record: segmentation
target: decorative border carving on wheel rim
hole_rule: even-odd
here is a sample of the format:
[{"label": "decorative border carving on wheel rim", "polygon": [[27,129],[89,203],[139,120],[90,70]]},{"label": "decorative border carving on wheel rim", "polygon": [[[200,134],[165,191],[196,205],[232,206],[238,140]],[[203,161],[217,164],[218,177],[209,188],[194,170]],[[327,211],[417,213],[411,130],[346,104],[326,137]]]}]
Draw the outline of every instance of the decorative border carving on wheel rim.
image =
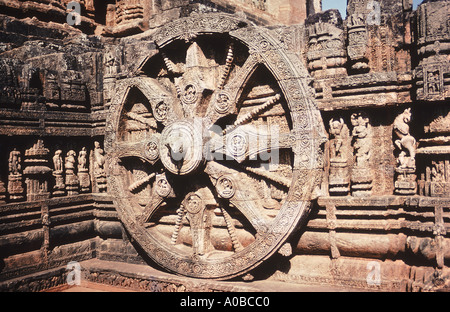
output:
[{"label": "decorative border carving on wheel rim", "polygon": [[[137,220],[127,196],[128,190],[123,187],[120,176],[121,172],[118,155],[133,154],[133,149],[126,150],[118,148],[117,139],[121,113],[129,92],[133,88],[140,90],[150,103],[153,110],[162,103],[172,103],[173,99],[164,95],[149,77],[133,77],[117,81],[116,87],[106,124],[105,147],[107,154],[108,188],[113,197],[118,214],[126,229],[147,255],[162,267],[172,272],[190,277],[220,279],[228,279],[245,273],[254,268],[273,254],[284,244],[290,235],[307,217],[314,194],[321,182],[323,166],[322,145],[325,139],[325,132],[319,111],[313,99],[313,93],[308,84],[310,80],[308,73],[296,55],[283,49],[281,44],[268,29],[248,25],[247,21],[238,19],[231,15],[214,13],[184,18],[164,26],[152,36],[160,50],[178,40],[188,39],[197,36],[223,34],[249,48],[249,58],[256,64],[264,64],[276,80],[286,101],[292,123],[291,140],[294,157],[292,179],[286,199],[276,216],[262,233],[258,233],[254,242],[224,258],[212,258],[192,257],[179,252],[156,238]],[[169,110],[166,119],[162,121],[166,127],[174,120],[174,112]],[[234,196],[235,190],[226,192],[218,187],[225,198]],[[149,157],[142,153],[142,159],[151,163],[155,162],[155,157]],[[157,142],[146,143],[154,147]],[[222,176],[216,180],[228,180]],[[234,96],[239,96],[241,92],[236,92]]]}]

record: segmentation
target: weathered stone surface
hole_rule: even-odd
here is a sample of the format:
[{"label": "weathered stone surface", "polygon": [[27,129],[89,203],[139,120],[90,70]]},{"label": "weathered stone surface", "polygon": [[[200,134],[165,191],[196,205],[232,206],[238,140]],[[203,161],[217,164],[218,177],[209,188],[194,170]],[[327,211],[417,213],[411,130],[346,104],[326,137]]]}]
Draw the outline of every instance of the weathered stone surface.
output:
[{"label": "weathered stone surface", "polygon": [[[215,0],[201,1],[79,0],[81,17],[66,1],[0,1],[0,203],[0,287],[26,291],[36,291],[63,284],[67,262],[89,260],[133,263],[143,267],[153,263],[172,273],[201,279],[227,279],[241,275],[247,281],[263,278],[293,282],[343,285],[356,288],[411,291],[448,289],[450,186],[449,33],[449,1],[424,1],[415,12],[408,0],[349,1],[344,21],[337,10],[321,11],[320,1],[265,0],[261,1]],[[238,288],[214,288],[211,280],[192,286],[187,278],[166,276],[157,280],[141,279],[129,272],[127,278],[117,278],[129,268],[118,266],[115,272],[93,265],[85,280],[144,290],[234,290]],[[26,274],[29,284],[19,282]],[[381,281],[376,279],[381,267]]]}]

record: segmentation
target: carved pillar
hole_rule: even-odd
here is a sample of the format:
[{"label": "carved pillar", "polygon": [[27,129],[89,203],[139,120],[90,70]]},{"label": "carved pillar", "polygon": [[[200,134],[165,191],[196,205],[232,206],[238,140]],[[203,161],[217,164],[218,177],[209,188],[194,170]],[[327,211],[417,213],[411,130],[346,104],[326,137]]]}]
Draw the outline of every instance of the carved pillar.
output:
[{"label": "carved pillar", "polygon": [[421,4],[417,10],[417,48],[419,65],[414,69],[417,99],[426,103],[431,106],[425,113],[429,119],[424,128],[427,137],[419,141],[418,155],[423,155],[426,168],[422,174],[419,183],[423,189],[419,190],[422,194],[438,197],[450,197],[450,134],[450,109],[447,104],[450,97],[450,82],[448,78],[450,74],[450,24],[449,20],[450,1],[429,1]]},{"label": "carved pillar", "polygon": [[308,68],[314,78],[323,78],[341,76],[347,73],[345,66],[346,62],[346,57],[345,44],[342,19],[338,10],[327,10],[327,11],[315,14],[309,17],[306,21],[306,25],[309,39],[307,56]]},{"label": "carved pillar", "polygon": [[139,22],[143,20],[144,14],[144,6],[141,0],[116,0],[116,25],[120,25],[135,22]]},{"label": "carved pillar", "polygon": [[59,78],[57,73],[52,71],[47,71],[44,86],[44,91],[43,91],[46,101],[46,106],[50,108],[58,108],[60,103],[60,98]]},{"label": "carved pillar", "polygon": [[347,29],[348,41],[347,50],[351,68],[353,74],[365,73],[370,70],[369,65],[368,51],[369,43],[367,25],[367,20],[372,8],[370,8],[370,0],[349,0],[347,4]]},{"label": "carved pillar", "polygon": [[14,148],[14,150],[10,152],[9,161],[8,189],[9,199],[12,201],[18,201],[24,199],[24,190],[22,180],[22,164],[21,153]]},{"label": "carved pillar", "polygon": [[31,148],[25,151],[25,160],[24,158],[25,167],[24,172],[25,182],[27,186],[27,200],[32,201],[45,199],[50,197],[50,194],[48,186],[51,170],[48,165],[48,161],[49,149],[45,148],[44,145],[43,140],[38,140]]},{"label": "carved pillar", "polygon": [[62,73],[61,78],[61,99],[63,108],[76,109],[82,109],[87,108],[87,101],[86,95],[87,91],[86,86],[83,80],[82,73],[77,71],[69,70]]},{"label": "carved pillar", "polygon": [[417,99],[427,101],[440,101],[450,98],[450,80],[443,78],[450,74],[450,63],[449,59],[450,51],[450,25],[449,20],[450,2],[446,1],[434,1],[421,4],[418,8],[417,13],[417,46],[419,61],[419,65],[415,70],[415,79],[417,90]]},{"label": "carved pillar", "polygon": [[394,143],[398,151],[397,160],[397,166],[395,170],[395,193],[401,195],[413,195],[417,193],[416,173],[416,164],[415,160],[416,150],[416,139],[410,134],[409,127],[409,123],[411,120],[411,109],[409,108],[398,115],[394,121],[393,128],[395,140]]},{"label": "carved pillar", "polygon": [[350,183],[349,168],[350,145],[349,129],[342,118],[331,119],[329,123],[330,126],[329,133],[333,136],[330,140],[330,160],[329,183],[329,191],[330,195],[339,195],[343,196],[348,195],[350,190],[349,187]]},{"label": "carved pillar", "polygon": [[364,73],[370,70],[368,63],[368,56],[366,55],[368,52],[368,32],[366,26],[366,15],[362,13],[354,13],[348,17],[347,21],[348,41],[347,51],[351,65],[352,72],[357,73]]},{"label": "carved pillar", "polygon": [[362,112],[352,114],[351,118],[351,122],[353,126],[352,133],[353,138],[354,164],[351,173],[351,181],[352,183],[351,188],[353,196],[366,196],[371,195],[373,174],[370,164],[372,149],[372,131],[369,118]]},{"label": "carved pillar", "polygon": [[41,72],[39,68],[32,67],[28,64],[23,67],[22,72],[21,85],[22,87],[20,91],[21,95],[21,110],[31,110],[35,111],[38,110],[40,111],[45,110],[45,105],[43,99],[43,84],[41,80]]},{"label": "carved pillar", "polygon": [[0,204],[5,203],[6,201],[6,197],[7,193],[4,182],[0,180]]}]

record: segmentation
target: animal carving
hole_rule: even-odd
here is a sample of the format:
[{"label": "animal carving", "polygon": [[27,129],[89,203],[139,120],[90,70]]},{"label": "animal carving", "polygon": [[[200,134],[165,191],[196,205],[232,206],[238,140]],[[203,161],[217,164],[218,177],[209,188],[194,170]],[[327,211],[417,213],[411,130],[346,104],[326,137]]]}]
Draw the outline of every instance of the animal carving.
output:
[{"label": "animal carving", "polygon": [[410,134],[409,125],[411,118],[411,108],[406,108],[404,112],[397,116],[394,121],[393,126],[393,130],[398,139],[397,138],[394,142],[396,146],[400,151],[407,150],[409,154],[409,163],[411,167],[415,166],[416,143],[416,139]]}]

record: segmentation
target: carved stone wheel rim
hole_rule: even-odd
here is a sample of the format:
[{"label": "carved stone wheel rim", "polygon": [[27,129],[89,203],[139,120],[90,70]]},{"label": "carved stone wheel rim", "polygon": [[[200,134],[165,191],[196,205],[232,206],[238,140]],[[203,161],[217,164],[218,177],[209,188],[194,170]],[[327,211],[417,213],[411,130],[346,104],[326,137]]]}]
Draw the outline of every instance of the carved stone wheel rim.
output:
[{"label": "carved stone wheel rim", "polygon": [[[235,126],[224,134],[223,153],[231,157],[234,164],[245,166],[253,152],[247,146],[244,153],[226,151],[227,134],[241,131],[251,139],[251,133],[246,122],[239,123],[239,116],[236,112],[238,103],[250,77],[262,66],[273,76],[281,92],[264,103],[284,101],[285,114],[291,121],[289,133],[282,133],[275,147],[271,145],[269,149],[286,148],[293,154],[290,179],[275,176],[271,178],[263,172],[250,168],[244,173],[234,167],[227,167],[217,161],[203,158],[184,167],[186,160],[181,156],[180,168],[185,169],[182,174],[168,169],[167,160],[161,161],[173,147],[168,147],[172,141],[162,138],[168,133],[163,129],[182,123],[186,134],[190,131],[187,120],[198,117],[179,112],[186,106],[193,107],[203,97],[202,88],[194,79],[189,79],[171,94],[153,78],[146,76],[133,77],[118,81],[108,117],[105,147],[107,153],[108,185],[121,221],[133,239],[153,261],[169,271],[189,277],[217,279],[227,279],[244,274],[274,254],[308,215],[313,191],[320,184],[322,172],[322,156],[320,147],[324,139],[324,130],[320,115],[307,85],[308,75],[301,62],[284,51],[281,44],[269,30],[248,26],[248,22],[226,14],[210,14],[182,19],[161,28],[152,38],[158,47],[160,58],[164,60],[167,73],[177,71],[164,53],[173,44],[186,40],[190,48],[197,48],[196,38],[219,35],[231,42],[247,49],[248,55],[234,78],[217,82],[207,105],[208,109],[202,119],[202,127],[210,127],[230,114],[236,114]],[[230,229],[230,212],[235,212],[246,219],[240,231],[247,231],[245,224],[250,224],[254,233],[254,240],[237,248],[233,243],[232,251],[215,250],[205,253],[205,231],[214,230],[214,225],[205,228],[205,217],[198,217],[200,211],[212,215],[211,219],[223,218]],[[129,142],[121,138],[126,104],[132,90],[138,90],[148,101],[159,129],[139,140]],[[271,185],[285,185],[286,193],[273,217],[258,215],[260,200],[245,200],[247,175],[256,174],[263,181],[269,177]],[[187,245],[171,244],[168,237],[161,238],[157,228],[162,226],[162,217],[156,221],[151,221],[157,213],[166,209],[159,206],[162,202],[177,201],[179,217],[184,213],[184,224],[193,238],[191,246]],[[208,177],[211,183],[183,193],[174,187],[179,179],[193,181],[202,176]],[[142,162],[148,175],[125,183],[124,176],[140,170],[129,169],[124,164],[129,158],[132,165]],[[138,203],[133,191],[146,184],[151,185],[152,193],[145,207]],[[220,68],[229,69],[230,51],[227,58]],[[198,153],[198,148],[204,149],[205,144],[203,140],[192,152]],[[140,119],[129,111],[127,116],[135,121]],[[145,60],[142,64],[156,60],[154,56]],[[212,198],[211,192],[217,205],[209,206]],[[184,151],[183,144],[179,143],[179,150]],[[162,105],[164,116],[158,113]],[[182,76],[191,78],[185,71]],[[220,210],[222,214],[211,214]],[[211,142],[212,135],[206,135]],[[172,227],[182,226],[180,222]],[[236,242],[236,237],[232,237],[231,241]]]}]

